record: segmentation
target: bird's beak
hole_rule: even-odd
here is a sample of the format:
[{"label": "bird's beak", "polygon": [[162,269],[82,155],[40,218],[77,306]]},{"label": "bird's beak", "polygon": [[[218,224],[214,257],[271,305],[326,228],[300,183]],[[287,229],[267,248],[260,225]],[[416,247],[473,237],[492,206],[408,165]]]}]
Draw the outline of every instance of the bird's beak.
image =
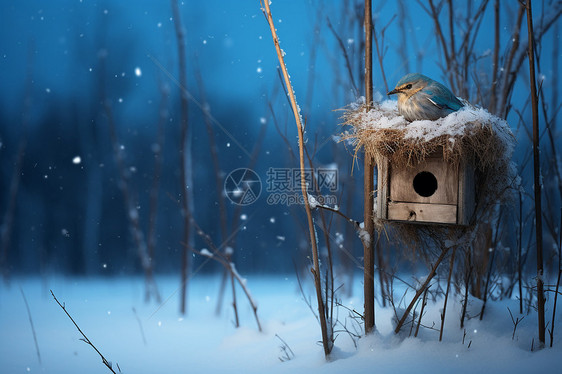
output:
[{"label": "bird's beak", "polygon": [[393,90],[387,93],[387,95],[389,95],[396,94],[400,92],[401,91],[397,89],[393,89]]}]

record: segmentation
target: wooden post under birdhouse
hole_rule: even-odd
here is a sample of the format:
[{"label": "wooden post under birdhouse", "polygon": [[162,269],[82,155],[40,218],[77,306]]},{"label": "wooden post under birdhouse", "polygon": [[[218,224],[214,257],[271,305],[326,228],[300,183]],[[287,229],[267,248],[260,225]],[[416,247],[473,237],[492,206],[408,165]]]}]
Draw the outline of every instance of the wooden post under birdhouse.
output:
[{"label": "wooden post under birdhouse", "polygon": [[416,165],[401,166],[390,163],[387,158],[382,157],[377,164],[378,170],[378,185],[375,214],[377,218],[392,221],[403,221],[407,222],[464,225],[469,225],[475,206],[475,193],[474,168],[469,162],[463,161],[451,162],[444,160],[442,152],[435,152]]}]

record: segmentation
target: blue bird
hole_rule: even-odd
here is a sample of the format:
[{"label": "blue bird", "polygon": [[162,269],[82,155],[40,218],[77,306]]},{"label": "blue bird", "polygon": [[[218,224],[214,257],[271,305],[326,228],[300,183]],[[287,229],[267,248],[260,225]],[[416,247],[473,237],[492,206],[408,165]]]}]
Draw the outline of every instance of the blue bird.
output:
[{"label": "blue bird", "polygon": [[410,73],[401,78],[394,89],[386,95],[398,94],[398,108],[399,114],[403,115],[405,119],[409,121],[422,120],[435,120],[439,118],[444,117],[464,106],[462,102],[445,86],[419,73]]}]

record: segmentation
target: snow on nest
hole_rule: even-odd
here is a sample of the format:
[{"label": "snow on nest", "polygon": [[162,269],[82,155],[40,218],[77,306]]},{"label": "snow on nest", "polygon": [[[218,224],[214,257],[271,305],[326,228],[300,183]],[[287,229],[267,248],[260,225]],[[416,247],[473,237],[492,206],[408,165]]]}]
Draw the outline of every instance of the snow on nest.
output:
[{"label": "snow on nest", "polygon": [[341,139],[347,141],[354,147],[356,154],[362,147],[366,153],[377,159],[382,156],[389,158],[394,162],[410,164],[423,161],[424,157],[441,150],[445,159],[455,161],[461,157],[476,156],[478,162],[488,165],[497,161],[508,162],[511,158],[514,146],[514,137],[506,121],[491,114],[483,108],[475,107],[466,102],[462,109],[435,121],[423,120],[409,122],[399,115],[396,101],[386,100],[375,104],[370,111],[366,111],[364,103],[360,101],[349,106],[343,117],[345,125],[350,125],[351,129],[342,134]]}]

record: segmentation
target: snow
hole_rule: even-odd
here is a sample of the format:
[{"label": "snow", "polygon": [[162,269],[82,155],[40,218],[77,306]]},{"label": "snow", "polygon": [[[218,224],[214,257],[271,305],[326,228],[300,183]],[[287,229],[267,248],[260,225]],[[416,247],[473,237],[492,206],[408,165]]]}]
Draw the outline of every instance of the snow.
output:
[{"label": "snow", "polygon": [[311,209],[315,209],[316,208],[320,205],[321,205],[313,195],[307,193],[308,197],[308,202]]},{"label": "snow", "polygon": [[211,258],[213,257],[213,255],[207,248],[203,248],[202,250],[201,248],[200,254],[203,256]]},{"label": "snow", "polygon": [[357,230],[359,236],[361,240],[365,245],[369,245],[369,244],[371,240],[370,235],[367,231],[362,228],[361,228]]},{"label": "snow", "polygon": [[[375,104],[375,108],[364,115],[363,126],[367,126],[371,128],[405,130],[404,138],[409,139],[418,139],[421,141],[428,141],[446,135],[454,142],[454,137],[459,137],[464,135],[473,128],[475,123],[491,124],[496,134],[502,138],[503,142],[507,149],[506,153],[511,154],[514,142],[512,133],[506,121],[493,115],[483,108],[473,106],[465,101],[465,106],[459,110],[452,113],[447,116],[434,121],[424,120],[419,120],[411,122],[405,120],[403,116],[398,115],[397,101],[391,100],[385,100]],[[353,110],[360,107],[364,101],[363,97],[349,107]]]},{"label": "snow", "polygon": [[[448,307],[443,342],[438,341],[439,331],[421,328],[417,338],[409,337],[409,325],[397,336],[392,331],[393,310],[376,305],[376,333],[356,340],[357,348],[347,332],[339,332],[331,359],[326,361],[320,344],[320,328],[298,291],[298,284],[295,275],[251,276],[247,282],[253,296],[259,303],[258,313],[265,332],[258,333],[251,307],[241,291],[237,293],[241,327],[234,328],[232,309],[225,306],[218,317],[214,313],[221,277],[198,275],[190,281],[188,312],[186,316],[179,315],[177,293],[179,286],[177,277],[162,277],[157,279],[165,301],[162,305],[144,303],[143,278],[132,277],[97,279],[71,278],[29,278],[13,279],[10,288],[3,283],[0,287],[0,365],[3,373],[41,372],[46,373],[102,373],[109,372],[93,349],[80,340],[81,336],[68,318],[49,294],[51,288],[86,335],[114,367],[118,364],[123,373],[313,373],[317,372],[328,373],[434,373],[444,372],[467,373],[487,372],[502,373],[556,372],[562,352],[562,339],[555,333],[554,347],[531,352],[531,343],[537,348],[536,314],[518,315],[518,300],[489,301],[484,320],[473,318],[466,321],[465,329],[459,329],[460,297],[451,297]],[[429,298],[423,323],[440,325],[441,298],[434,302]],[[353,297],[341,300],[347,307],[361,311],[362,299],[361,276],[357,273]],[[38,360],[28,317],[20,286],[28,302],[36,333],[42,364]],[[295,354],[293,359],[282,362],[282,343],[277,334]],[[468,314],[474,316],[481,307],[480,300],[470,299]],[[352,326],[346,310],[339,309],[339,321]],[[512,341],[513,326],[508,307],[515,318],[521,318]],[[311,283],[305,279],[303,286],[308,297],[314,295]],[[399,299],[404,291],[396,282],[395,293]]]}]

